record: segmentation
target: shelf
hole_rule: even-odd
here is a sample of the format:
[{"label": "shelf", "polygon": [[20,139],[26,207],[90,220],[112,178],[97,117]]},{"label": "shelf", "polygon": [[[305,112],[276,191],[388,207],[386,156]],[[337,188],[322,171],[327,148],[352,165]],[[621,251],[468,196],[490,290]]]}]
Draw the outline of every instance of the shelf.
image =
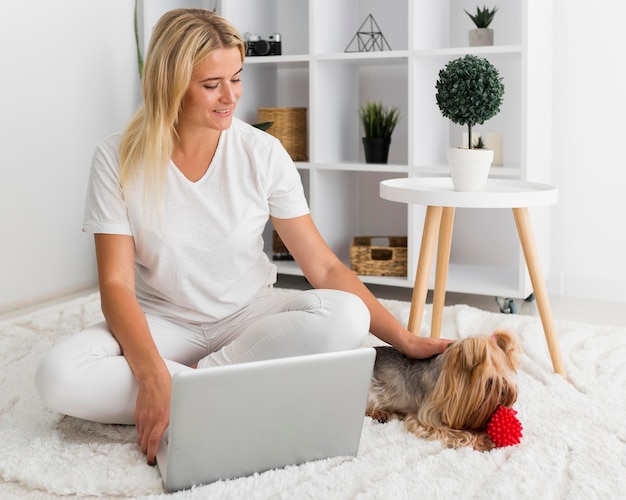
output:
[{"label": "shelf", "polygon": [[369,52],[358,52],[323,54],[318,54],[313,56],[314,60],[326,62],[339,62],[345,64],[353,64],[358,65],[371,63],[376,65],[395,64],[407,64],[410,51],[403,51],[391,51]]},{"label": "shelf", "polygon": [[[507,268],[457,264],[451,263],[449,267],[446,292],[499,296],[511,298],[526,298],[531,293],[532,289],[528,287],[519,287],[517,270]],[[391,277],[358,275],[364,283],[410,288],[414,287],[414,277]],[[433,274],[429,282],[429,288],[434,289],[434,263],[433,265]]]},{"label": "shelf", "polygon": [[344,171],[362,172],[381,173],[409,173],[409,167],[405,165],[385,164],[371,164],[352,162],[343,162],[341,163],[315,163],[315,169],[321,170]]},{"label": "shelf", "polygon": [[412,288],[414,284],[414,279],[409,280],[408,278],[404,277],[395,277],[375,276],[371,276],[359,275],[359,277],[364,283],[388,286],[408,288]]},{"label": "shelf", "polygon": [[457,47],[445,48],[423,49],[419,49],[412,52],[416,57],[434,58],[443,60],[457,57],[461,57],[470,54],[481,57],[496,56],[503,56],[521,58],[522,53],[522,49],[521,45],[496,45],[485,47]]},{"label": "shelf", "polygon": [[[278,273],[281,274],[289,275],[302,276],[302,272],[299,267],[294,261],[282,260],[277,261],[272,259],[273,264],[276,265]],[[270,258],[271,261],[271,255]]]},{"label": "shelf", "polygon": [[[489,295],[513,298],[526,298],[532,290],[524,284],[519,284],[519,272],[517,268],[507,268],[450,263],[446,288],[446,291],[460,293],[464,293],[482,295]],[[432,289],[434,285],[434,277],[432,277],[428,286]]]},{"label": "shelf", "polygon": [[[442,164],[440,165],[422,165],[411,168],[410,172],[418,176],[435,176],[450,175],[450,167],[446,164]],[[514,167],[492,166],[489,173],[489,178],[502,178],[519,179],[521,175],[521,171],[520,167]]]},{"label": "shelf", "polygon": [[259,65],[278,68],[284,66],[292,68],[298,67],[307,68],[310,60],[310,55],[278,55],[276,56],[247,56],[244,61],[244,65]]}]

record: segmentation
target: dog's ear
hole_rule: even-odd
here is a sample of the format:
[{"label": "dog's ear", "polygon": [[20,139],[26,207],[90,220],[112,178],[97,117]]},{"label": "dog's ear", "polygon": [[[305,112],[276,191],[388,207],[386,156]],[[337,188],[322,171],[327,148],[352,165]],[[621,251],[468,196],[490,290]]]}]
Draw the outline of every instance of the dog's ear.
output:
[{"label": "dog's ear", "polygon": [[505,354],[509,360],[513,369],[516,369],[521,364],[521,346],[518,337],[508,330],[498,329],[492,334],[492,338],[496,344]]},{"label": "dog's ear", "polygon": [[450,357],[448,363],[453,364],[458,368],[470,374],[479,366],[483,364],[487,357],[487,351],[485,346],[485,342],[478,338],[474,337],[469,337],[457,343],[456,347]]},{"label": "dog's ear", "polygon": [[464,385],[471,385],[481,372],[488,357],[488,343],[484,338],[474,337],[468,337],[450,346],[446,352],[446,358],[444,364],[444,371],[463,381]]},{"label": "dog's ear", "polygon": [[432,401],[438,413],[442,424],[453,429],[471,429],[476,430],[482,428],[495,408],[489,404],[487,389],[493,388],[493,384],[488,382],[490,375],[490,365],[487,361],[489,347],[487,339],[470,337],[456,343],[447,349],[441,372],[433,392]]}]

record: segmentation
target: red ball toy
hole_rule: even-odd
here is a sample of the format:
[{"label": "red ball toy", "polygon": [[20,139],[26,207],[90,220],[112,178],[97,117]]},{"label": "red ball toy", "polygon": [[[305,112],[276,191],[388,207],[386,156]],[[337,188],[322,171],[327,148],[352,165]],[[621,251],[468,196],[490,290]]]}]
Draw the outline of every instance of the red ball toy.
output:
[{"label": "red ball toy", "polygon": [[517,412],[511,408],[500,406],[491,417],[487,425],[486,431],[490,439],[495,443],[496,447],[501,447],[519,444],[522,436],[522,425],[516,416]]}]

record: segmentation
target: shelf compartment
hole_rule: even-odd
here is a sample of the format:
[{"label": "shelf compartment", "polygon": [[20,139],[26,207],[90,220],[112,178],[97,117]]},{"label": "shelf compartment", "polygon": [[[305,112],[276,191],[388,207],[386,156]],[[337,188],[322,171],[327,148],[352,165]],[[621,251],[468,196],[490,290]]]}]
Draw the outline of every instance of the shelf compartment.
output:
[{"label": "shelf compartment", "polygon": [[[448,276],[446,290],[453,292],[503,296],[515,298],[526,298],[532,291],[514,219],[510,209],[494,209],[456,208],[455,214]],[[408,275],[411,279],[415,275],[423,231],[426,207],[412,204],[409,209],[409,240]],[[544,260],[548,254],[543,233],[538,235],[538,246],[542,260],[542,264],[546,265]],[[545,207],[531,208],[531,217],[533,221],[539,221],[547,215]],[[430,287],[434,286],[436,262],[435,258],[429,283]]]},{"label": "shelf compartment", "polygon": [[389,164],[408,164],[408,124],[410,117],[407,86],[408,70],[406,62],[381,66],[368,64],[345,64],[332,60],[316,60],[311,63],[312,82],[310,123],[311,129],[311,161],[317,163],[342,163],[365,162],[362,142],[363,132],[358,113],[359,107],[369,101],[381,102],[388,107],[397,106],[401,114],[399,122],[393,134],[389,155]]},{"label": "shelf compartment", "polygon": [[[411,48],[416,49],[441,49],[451,47],[462,47],[469,46],[468,37],[468,31],[476,26],[465,12],[475,13],[476,3],[472,0],[438,0],[434,2],[411,2],[409,15],[410,23],[413,28],[411,32]],[[523,1],[501,2],[498,6],[498,11],[490,27],[494,30],[494,46],[521,45],[523,33],[522,27],[523,13],[522,5]]]},{"label": "shelf compartment", "polygon": [[[411,96],[413,109],[418,109],[419,113],[413,115],[414,140],[409,143],[410,156],[414,165],[421,166],[442,165],[447,164],[446,154],[449,147],[461,147],[463,143],[463,134],[467,132],[467,127],[458,125],[443,117],[436,103],[436,83],[439,72],[451,58],[416,57],[411,60],[412,91]],[[502,135],[504,165],[510,168],[519,168],[522,163],[522,152],[525,148],[525,136],[522,132],[525,115],[522,111],[524,106],[521,57],[499,57],[485,56],[498,70],[505,86],[505,92],[499,113],[484,123],[473,126],[473,132],[485,136],[492,131]],[[504,172],[505,177],[513,172]],[[494,165],[494,169],[503,167]]]},{"label": "shelf compartment", "polygon": [[[309,0],[226,0],[221,3],[221,14],[230,21],[243,37],[246,32],[257,34],[264,37],[277,32],[281,35],[281,46],[282,54],[288,56],[309,53]],[[276,56],[252,56],[259,59]]]},{"label": "shelf compartment", "polygon": [[[408,22],[398,22],[398,19],[405,20],[410,0],[387,0],[383,2],[376,0],[314,0],[315,5],[311,12],[312,18],[312,31],[320,35],[311,41],[313,54],[329,54],[343,52],[353,43],[353,38],[369,15],[371,13],[382,34],[392,50],[408,50]],[[363,31],[369,31],[369,24],[363,27]]]},{"label": "shelf compartment", "polygon": [[379,195],[379,185],[382,180],[404,176],[400,174],[391,174],[379,172],[366,172],[330,170],[316,170],[311,172],[311,208],[316,225],[326,242],[342,261],[349,262],[350,248],[352,237],[366,235],[407,236],[407,214],[408,210],[406,205],[383,200]]},{"label": "shelf compartment", "polygon": [[237,105],[236,116],[249,123],[257,123],[258,108],[269,107],[304,107],[309,108],[309,69],[307,64],[250,63],[246,60],[242,74],[243,88],[243,94]]},{"label": "shelf compartment", "polygon": [[[310,185],[310,175],[309,164],[305,162],[296,162],[295,164],[300,175],[304,193],[308,203],[310,204],[311,197],[310,194],[311,190]],[[263,235],[264,245],[264,251],[272,261],[273,248],[272,241],[273,238],[272,233],[274,229],[272,222],[268,221],[264,229]],[[273,263],[279,262],[278,260]],[[287,273],[288,275],[293,273]]]}]

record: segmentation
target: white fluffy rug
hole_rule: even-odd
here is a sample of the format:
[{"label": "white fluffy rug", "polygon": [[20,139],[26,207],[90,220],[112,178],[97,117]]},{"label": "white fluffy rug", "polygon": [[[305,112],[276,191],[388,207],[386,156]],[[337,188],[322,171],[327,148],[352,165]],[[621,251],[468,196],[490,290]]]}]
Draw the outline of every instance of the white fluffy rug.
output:
[{"label": "white fluffy rug", "polygon": [[[568,322],[556,322],[569,382],[553,374],[539,318],[517,315],[492,314],[462,305],[445,309],[443,335],[453,339],[504,327],[519,333],[525,350],[519,375],[520,395],[515,407],[525,430],[521,444],[484,453],[469,449],[447,450],[438,443],[421,440],[406,432],[399,423],[378,424],[366,417],[357,458],[335,458],[286,468],[236,480],[220,482],[168,495],[163,491],[158,469],[147,465],[136,444],[134,427],[93,424],[53,413],[43,407],[33,387],[33,373],[41,357],[57,339],[73,333],[100,318],[98,295],[94,294],[0,323],[0,498],[50,499],[61,496],[182,500],[212,498],[368,499],[439,498],[606,499],[626,497],[626,329]],[[402,322],[408,319],[409,304],[396,301],[382,301]],[[429,324],[431,308],[427,308],[423,324]]]}]

